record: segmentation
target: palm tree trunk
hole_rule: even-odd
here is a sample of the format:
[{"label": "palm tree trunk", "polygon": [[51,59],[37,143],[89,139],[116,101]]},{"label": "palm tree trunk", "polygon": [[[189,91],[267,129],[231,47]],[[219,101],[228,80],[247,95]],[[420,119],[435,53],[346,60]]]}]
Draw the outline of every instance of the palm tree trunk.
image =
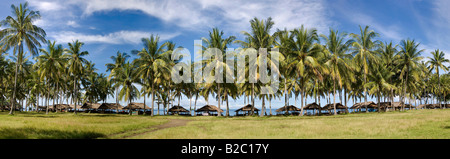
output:
[{"label": "palm tree trunk", "polygon": [[77,114],[77,110],[78,98],[77,96],[78,92],[77,94],[77,89],[76,85],[77,81],[76,77],[74,75],[74,101],[75,99],[74,104],[74,114]]},{"label": "palm tree trunk", "polygon": [[116,97],[115,95],[116,99],[116,103],[117,109],[116,107],[116,112],[119,113],[119,109],[118,111],[119,106],[118,93],[118,88],[117,86],[115,93],[116,91]]},{"label": "palm tree trunk", "polygon": [[254,115],[255,97],[254,98],[255,94],[254,87],[254,83],[252,83],[252,104],[251,111],[251,115]]},{"label": "palm tree trunk", "polygon": [[[152,107],[152,108],[151,112],[152,110],[151,115],[153,118],[154,114],[154,110],[153,112],[154,108],[154,100],[155,96],[154,87],[154,83],[152,82],[151,90],[152,92],[152,105],[151,103]],[[159,115],[159,103],[158,106],[158,110],[157,114]]]},{"label": "palm tree trunk", "polygon": [[285,94],[284,92],[285,96],[285,113],[287,116],[288,112],[288,108],[287,110],[288,102],[287,104],[288,100],[287,93],[287,87],[286,78],[285,76],[284,83],[284,90]]},{"label": "palm tree trunk", "polygon": [[228,95],[224,95],[226,96],[226,103],[227,107],[226,110],[227,108],[226,116],[229,117],[230,116],[229,111],[229,102]]},{"label": "palm tree trunk", "polygon": [[408,80],[408,72],[406,72],[406,79],[404,85],[404,89],[403,87],[404,92],[402,102],[403,102],[402,107],[402,111],[404,111],[404,107],[406,100],[405,102],[406,92],[406,88]]},{"label": "palm tree trunk", "polygon": [[[367,80],[366,77],[367,79],[366,75],[367,77],[365,70],[364,73],[364,84],[363,84],[365,97],[364,98],[364,102],[367,103],[367,88],[365,86]],[[368,112],[367,105],[368,104],[365,104],[365,108],[366,114]]]},{"label": "palm tree trunk", "polygon": [[441,100],[441,89],[440,82],[439,69],[438,68],[440,67],[437,67],[436,71],[437,69],[438,83],[438,97],[439,105],[440,109],[442,109]]},{"label": "palm tree trunk", "polygon": [[299,116],[303,116],[304,112],[303,106],[304,106],[303,100],[304,96],[303,90],[304,90],[302,87],[300,91],[301,95],[301,114],[300,112]]},{"label": "palm tree trunk", "polygon": [[333,96],[334,94],[333,103],[334,111],[334,115],[337,115],[336,108],[336,101],[335,103],[336,95],[336,90],[335,83],[336,83],[334,79],[333,82],[333,93],[334,91]]},{"label": "palm tree trunk", "polygon": [[382,89],[379,89],[378,94],[378,99],[377,103],[378,109],[378,113],[380,113],[380,90]]},{"label": "palm tree trunk", "polygon": [[271,102],[271,99],[273,98],[269,97],[269,107],[270,111],[269,109],[270,113],[270,116],[272,116]]},{"label": "palm tree trunk", "polygon": [[218,116],[221,116],[221,111],[220,113],[221,105],[221,94],[220,87],[220,83],[218,83],[218,91],[217,89],[218,93],[218,108],[219,108],[218,112]]},{"label": "palm tree trunk", "polygon": [[16,63],[15,77],[14,82],[14,87],[12,101],[10,105],[11,105],[10,109],[10,113],[8,114],[12,115],[14,114],[16,101],[15,101],[17,83],[18,74],[19,70],[18,72],[18,67],[20,59],[18,57],[18,61]]},{"label": "palm tree trunk", "polygon": [[262,105],[261,110],[260,117],[263,117],[264,116],[265,108],[265,98],[263,95],[262,101]]}]

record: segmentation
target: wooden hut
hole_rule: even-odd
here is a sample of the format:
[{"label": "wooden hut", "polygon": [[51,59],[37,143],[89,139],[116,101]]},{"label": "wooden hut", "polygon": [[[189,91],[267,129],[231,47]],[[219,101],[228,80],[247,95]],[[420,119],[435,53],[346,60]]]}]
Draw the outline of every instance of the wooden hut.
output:
[{"label": "wooden hut", "polygon": [[185,115],[190,116],[190,114],[189,110],[188,110],[181,106],[177,105],[174,106],[168,110],[169,115],[174,115],[176,114],[181,115]]},{"label": "wooden hut", "polygon": [[101,104],[97,103],[84,103],[80,108],[85,110],[85,112],[93,113],[97,113],[99,111],[97,111]]},{"label": "wooden hut", "polygon": [[97,108],[103,112],[101,113],[114,113],[112,112],[117,111],[117,113],[119,113],[118,111],[123,110],[123,108],[120,104],[114,103],[103,103]]},{"label": "wooden hut", "polygon": [[434,109],[434,106],[431,104],[423,104],[416,107],[419,109]]},{"label": "wooden hut", "polygon": [[[129,104],[125,107],[122,109],[126,109],[130,111],[137,110],[137,114],[143,114],[144,112],[144,111],[141,110],[146,110],[152,109],[143,103],[135,103],[133,102]],[[145,111],[145,113],[145,114],[150,115],[151,115],[151,111]]]},{"label": "wooden hut", "polygon": [[[340,103],[336,103],[336,108],[337,114],[339,114],[347,111],[347,107],[343,105]],[[334,103],[332,104],[328,104],[324,106],[321,110],[325,110],[329,113],[332,113],[330,112],[334,111]]]},{"label": "wooden hut", "polygon": [[375,102],[370,101],[368,102],[363,102],[354,104],[352,107],[349,108],[353,110],[357,110],[361,111],[362,109],[366,109],[367,106],[367,109],[376,109],[378,108],[377,104],[373,103]]},{"label": "wooden hut", "polygon": [[316,113],[316,112],[320,113],[320,111],[322,108],[318,104],[314,102],[315,103],[308,104],[304,107],[302,108],[305,110],[311,110],[313,111],[313,115],[317,114]]},{"label": "wooden hut", "polygon": [[208,115],[217,116],[219,112],[220,113],[224,112],[223,110],[216,107],[217,106],[210,105],[206,105],[200,108],[195,111],[197,113],[197,117],[198,115],[205,116],[210,116]]},{"label": "wooden hut", "polygon": [[[301,110],[301,109],[298,108],[292,105],[288,106],[284,106],[280,108],[275,111],[277,114],[278,115],[299,115]],[[287,110],[288,114],[286,114],[286,112]]]},{"label": "wooden hut", "polygon": [[[236,116],[247,116],[251,114],[252,109],[252,105],[250,104],[249,104],[241,108],[239,108],[239,109],[234,112],[236,112]],[[255,114],[259,114],[259,112],[260,110],[255,107],[254,108]]]}]

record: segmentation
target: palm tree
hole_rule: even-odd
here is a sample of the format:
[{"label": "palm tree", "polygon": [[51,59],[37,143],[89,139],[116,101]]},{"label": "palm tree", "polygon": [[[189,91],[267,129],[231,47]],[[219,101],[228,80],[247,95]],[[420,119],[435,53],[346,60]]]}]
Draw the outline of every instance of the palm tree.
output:
[{"label": "palm tree", "polygon": [[[398,66],[401,71],[400,78],[403,82],[403,89],[402,102],[405,103],[405,99],[407,88],[407,83],[409,82],[408,80],[410,76],[414,78],[415,80],[419,80],[419,63],[422,58],[420,55],[424,50],[418,50],[418,48],[420,44],[418,44],[413,40],[408,40],[402,40],[400,44],[400,53],[399,51],[400,56],[396,61],[397,66]],[[402,108],[403,110],[403,105]]]},{"label": "palm tree", "polygon": [[82,42],[80,42],[77,40],[70,43],[68,43],[69,47],[69,49],[65,49],[65,52],[68,53],[69,59],[69,64],[68,68],[74,79],[73,81],[75,104],[74,110],[74,114],[76,114],[77,113],[76,108],[77,110],[78,98],[78,81],[80,80],[80,76],[83,75],[85,70],[83,64],[87,64],[88,62],[87,60],[82,57],[90,54],[86,51],[81,51],[81,47],[85,44]]},{"label": "palm tree", "polygon": [[353,77],[352,67],[348,64],[351,56],[352,55],[347,53],[349,46],[349,42],[345,42],[344,40],[347,34],[343,33],[338,34],[340,33],[330,28],[330,33],[328,37],[324,35],[320,35],[326,42],[325,46],[327,51],[332,55],[325,64],[329,68],[330,75],[333,80],[333,91],[334,115],[337,115],[336,108],[336,82],[338,82],[339,86],[342,87],[342,77],[345,76],[349,77]]},{"label": "palm tree", "polygon": [[449,59],[446,59],[444,53],[438,49],[431,53],[433,57],[432,58],[428,57],[429,61],[428,60],[426,64],[429,64],[429,70],[431,70],[435,69],[437,74],[438,80],[438,92],[439,98],[438,96],[439,102],[439,107],[442,108],[441,103],[441,89],[440,78],[439,69],[443,69],[444,71],[448,71],[448,67],[447,67],[443,64],[448,63],[450,63]]},{"label": "palm tree", "polygon": [[288,62],[287,69],[292,69],[295,73],[297,79],[299,79],[299,92],[301,95],[301,111],[300,115],[303,116],[303,106],[304,102],[303,101],[305,93],[306,83],[309,81],[310,77],[316,77],[320,80],[322,80],[322,76],[321,74],[324,70],[317,61],[315,57],[320,56],[318,55],[321,51],[321,45],[317,43],[319,41],[319,37],[316,29],[308,30],[302,26],[298,29],[292,30],[295,40],[293,44],[293,51],[287,55]]},{"label": "palm tree", "polygon": [[394,72],[392,72],[387,68],[383,65],[377,65],[370,71],[372,72],[367,75],[369,75],[368,77],[370,82],[366,83],[366,87],[368,87],[370,91],[369,93],[377,96],[378,110],[379,113],[381,108],[380,105],[380,100],[382,91],[387,90],[391,90],[395,87],[388,82],[394,74]]},{"label": "palm tree", "polygon": [[[48,44],[48,48],[47,50],[43,49],[40,49],[40,53],[44,53],[37,58],[40,60],[39,67],[40,71],[40,75],[39,79],[43,79],[45,78],[47,79],[47,83],[49,83],[51,80],[55,82],[55,86],[58,87],[58,88],[53,90],[55,91],[59,90],[59,79],[62,77],[62,70],[65,69],[65,64],[67,60],[67,56],[63,53],[64,51],[62,45],[56,45],[54,40],[52,43],[49,39]],[[50,83],[46,86],[50,88]],[[46,114],[48,114],[48,106],[47,109]]]},{"label": "palm tree", "polygon": [[[107,67],[106,72],[111,72],[108,77],[108,81],[113,85],[117,83],[116,74],[117,74],[116,72],[120,70],[125,64],[125,63],[130,56],[126,53],[120,53],[118,50],[116,56],[112,56],[110,57],[114,63],[108,63],[104,65]],[[116,105],[119,105],[118,92],[119,87],[115,87],[115,91]],[[115,110],[118,111],[118,108]]]},{"label": "palm tree", "polygon": [[[38,55],[38,48],[42,46],[40,42],[44,43],[46,42],[45,38],[46,34],[43,29],[33,24],[36,20],[40,18],[40,13],[37,11],[33,11],[28,8],[28,3],[26,2],[23,4],[18,5],[20,6],[10,5],[14,16],[15,17],[9,16],[4,20],[0,23],[8,28],[4,29],[0,31],[0,38],[1,50],[7,50],[7,48],[13,47],[14,54],[18,53],[18,56],[22,56],[24,53],[24,44],[27,47],[31,55]],[[16,97],[18,69],[17,68],[14,80],[14,89],[12,97],[12,101],[16,101]],[[15,102],[12,102],[12,108],[9,114],[13,114],[15,107]],[[21,63],[20,60],[17,64]],[[16,64],[16,69],[18,66]]]},{"label": "palm tree", "polygon": [[[152,112],[154,109],[155,91],[158,80],[161,80],[162,76],[167,76],[167,72],[169,72],[168,61],[167,55],[164,55],[166,51],[165,52],[164,47],[168,44],[159,45],[159,36],[154,36],[153,34],[148,38],[143,38],[141,39],[143,43],[144,47],[141,51],[133,51],[133,54],[137,54],[140,58],[135,59],[134,64],[139,66],[137,69],[137,73],[140,77],[144,79],[148,79],[148,81],[144,81],[141,83],[148,83],[147,86],[151,86],[145,90],[150,89],[152,96]],[[146,94],[144,92],[144,100]],[[153,117],[153,112],[152,115]]]},{"label": "palm tree", "polygon": [[[122,88],[119,93],[119,99],[122,100],[127,101],[130,103],[129,104],[135,99],[139,97],[139,91],[135,85],[136,84],[140,84],[140,80],[137,71],[137,67],[134,65],[127,62],[122,68],[120,71],[117,71],[117,78],[118,82],[116,87],[117,87],[121,86]],[[130,107],[129,115],[133,114],[132,113],[132,109]]]},{"label": "palm tree", "polygon": [[[388,43],[382,43],[381,46],[378,51],[380,54],[381,63],[385,66],[388,71],[395,73],[396,73],[399,71],[396,69],[395,60],[398,52],[397,47],[399,46],[395,45],[395,47],[392,42]],[[394,97],[394,87],[393,87],[388,91],[390,91],[390,95],[391,107],[393,107]],[[388,78],[388,83],[393,84],[395,80],[395,76],[393,75],[389,80]]]},{"label": "palm tree", "polygon": [[[236,39],[235,43],[239,43],[245,48],[252,48],[258,50],[261,48],[269,48],[273,46],[275,40],[275,36],[270,35],[270,31],[274,24],[271,17],[267,18],[267,20],[259,20],[259,19],[255,17],[254,19],[250,20],[251,28],[251,33],[244,31],[242,31],[246,39],[245,41],[237,40]],[[252,116],[254,113],[254,108],[255,102],[254,104],[255,96],[255,83],[252,82],[252,94],[251,92],[252,98]],[[253,70],[250,70],[257,72],[257,69]],[[255,77],[255,81],[257,81],[257,77]],[[252,60],[256,60],[258,59],[254,59]]]},{"label": "palm tree", "polygon": [[[379,33],[377,33],[372,30],[368,30],[370,26],[366,26],[364,31],[360,25],[360,35],[354,34],[349,34],[354,38],[354,42],[352,42],[352,45],[355,51],[352,53],[356,54],[354,58],[354,59],[363,69],[364,79],[363,83],[364,87],[367,82],[367,76],[369,72],[369,65],[371,66],[377,64],[378,60],[376,54],[377,45],[378,41],[373,42],[373,38],[377,37]],[[364,88],[364,102],[367,102],[367,88]],[[366,106],[366,112],[368,112],[367,105]]]},{"label": "palm tree", "polygon": [[[220,58],[220,56],[216,56],[212,57],[215,59],[206,59],[202,62],[206,64],[204,68],[208,67],[213,68],[216,72],[220,73],[225,76],[222,77],[221,81],[216,81],[212,83],[205,85],[209,85],[206,87],[211,87],[215,86],[217,87],[216,92],[217,90],[218,100],[218,107],[220,110],[221,106],[221,97],[222,99],[221,93],[222,89],[221,88],[221,83],[223,83],[225,78],[228,77],[232,77],[234,74],[234,70],[233,72],[225,61],[224,63],[224,58],[222,57],[226,57],[226,54],[229,43],[230,44],[237,38],[233,36],[232,36],[225,38],[223,38],[224,34],[224,32],[219,30],[218,28],[213,28],[213,30],[209,32],[209,39],[205,38],[202,38],[202,41],[208,46],[201,48],[205,51],[208,49],[218,49],[222,55]],[[221,116],[221,113],[218,113],[218,116]],[[218,53],[213,51],[212,54],[216,53],[217,54]],[[226,95],[225,99],[229,98]],[[215,69],[219,69],[220,70],[215,70]]]}]

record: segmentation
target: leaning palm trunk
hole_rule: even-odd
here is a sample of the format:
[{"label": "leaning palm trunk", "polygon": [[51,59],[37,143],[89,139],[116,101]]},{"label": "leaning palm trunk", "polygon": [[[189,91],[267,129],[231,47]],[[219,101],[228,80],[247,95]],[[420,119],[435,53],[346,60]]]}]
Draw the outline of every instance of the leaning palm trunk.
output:
[{"label": "leaning palm trunk", "polygon": [[227,111],[226,109],[227,113],[226,111],[226,116],[229,117],[230,116],[229,111],[229,102],[228,97],[229,96],[225,95],[226,97],[225,101],[226,100],[227,109],[226,107]]},{"label": "leaning palm trunk", "polygon": [[285,77],[284,81],[285,81],[284,85],[285,99],[285,109],[286,107],[285,112],[286,116],[288,113],[288,109],[287,108],[288,104],[287,101],[288,103],[287,90],[286,77]]},{"label": "leaning palm trunk", "polygon": [[401,105],[402,109],[402,111],[404,111],[404,107],[406,100],[405,102],[406,94],[406,88],[408,80],[408,72],[406,72],[406,79],[404,85],[404,89],[403,87],[404,92],[402,100],[403,104]]},{"label": "leaning palm trunk", "polygon": [[301,114],[300,112],[299,116],[303,116],[304,112],[303,106],[304,106],[303,100],[304,96],[303,89],[304,91],[303,87],[300,92],[301,94]]},{"label": "leaning palm trunk", "polygon": [[[441,89],[440,82],[439,69],[437,69],[438,83],[438,100],[440,109],[442,109],[441,100]],[[445,99],[445,96],[444,97]]]},{"label": "leaning palm trunk", "polygon": [[10,109],[10,113],[8,114],[12,115],[14,114],[15,108],[15,102],[16,104],[15,99],[16,93],[17,81],[18,71],[18,67],[20,59],[20,57],[18,61],[16,64],[15,76],[14,85],[13,95]]}]

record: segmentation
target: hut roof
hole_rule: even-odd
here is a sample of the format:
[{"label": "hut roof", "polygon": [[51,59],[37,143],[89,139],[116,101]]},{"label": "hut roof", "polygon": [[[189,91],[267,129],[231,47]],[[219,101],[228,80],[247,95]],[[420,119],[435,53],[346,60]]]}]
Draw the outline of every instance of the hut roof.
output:
[{"label": "hut roof", "polygon": [[99,107],[98,109],[117,109],[122,110],[123,107],[119,104],[115,103],[102,103]]},{"label": "hut roof", "polygon": [[101,104],[97,103],[84,103],[81,107],[81,108],[86,109],[98,109],[99,108]]},{"label": "hut roof", "polygon": [[421,104],[423,105],[419,105],[418,108],[426,108],[431,109],[435,107],[431,104]]},{"label": "hut roof", "polygon": [[367,108],[377,108],[377,106],[374,102],[370,101],[368,102],[363,102],[354,104],[351,108],[351,109],[355,109],[364,108],[367,106]]},{"label": "hut roof", "polygon": [[[252,107],[252,106],[253,105],[249,104],[245,106],[240,108],[241,109],[239,109],[234,112],[243,111],[251,111]],[[255,107],[254,106],[254,111],[261,111]]]},{"label": "hut roof", "polygon": [[[122,109],[131,109],[129,108],[134,109],[144,109],[144,103],[133,103],[133,102],[129,104],[125,107]],[[146,104],[145,107],[146,109],[150,109],[149,108]]]},{"label": "hut roof", "polygon": [[[329,104],[325,105],[322,109],[328,109],[329,110],[334,109],[334,104]],[[340,103],[336,103],[336,109],[345,109],[348,107],[346,107]]]},{"label": "hut roof", "polygon": [[50,108],[55,109],[66,109],[70,108],[69,104],[56,104],[51,106],[50,107]]},{"label": "hut roof", "polygon": [[314,102],[314,103],[309,104],[304,107],[302,108],[306,110],[321,109],[321,108],[318,104]]},{"label": "hut roof", "polygon": [[176,105],[174,106],[167,111],[171,112],[190,112],[188,110],[181,106]]},{"label": "hut roof", "polygon": [[288,105],[286,109],[286,106],[284,106],[276,110],[276,112],[285,112],[286,110],[287,109],[287,111],[300,111],[302,110],[292,105],[289,106]]},{"label": "hut roof", "polygon": [[211,105],[206,105],[196,110],[195,112],[215,112],[219,111],[220,113],[224,111],[220,109],[215,106]]},{"label": "hut roof", "polygon": [[392,103],[393,107],[397,107],[395,108],[400,107],[403,105],[403,102],[394,102]]}]

